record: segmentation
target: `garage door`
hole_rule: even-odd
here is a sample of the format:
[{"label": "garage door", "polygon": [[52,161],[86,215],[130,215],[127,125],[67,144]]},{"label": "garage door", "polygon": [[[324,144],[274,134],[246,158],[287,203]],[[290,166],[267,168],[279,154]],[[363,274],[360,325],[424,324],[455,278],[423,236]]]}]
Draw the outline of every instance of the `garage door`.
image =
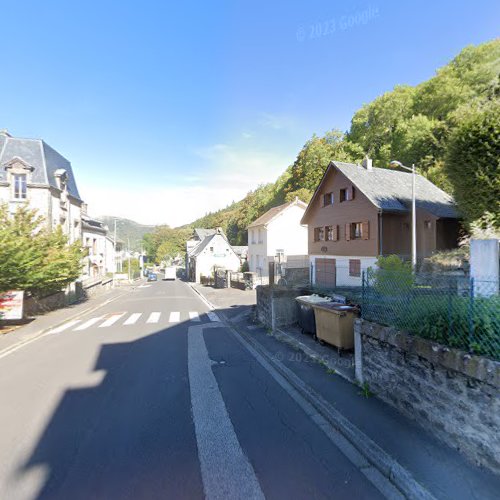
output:
[{"label": "garage door", "polygon": [[315,282],[316,286],[323,288],[332,288],[336,286],[336,259],[328,258],[324,258],[320,259],[316,259],[315,264]]}]

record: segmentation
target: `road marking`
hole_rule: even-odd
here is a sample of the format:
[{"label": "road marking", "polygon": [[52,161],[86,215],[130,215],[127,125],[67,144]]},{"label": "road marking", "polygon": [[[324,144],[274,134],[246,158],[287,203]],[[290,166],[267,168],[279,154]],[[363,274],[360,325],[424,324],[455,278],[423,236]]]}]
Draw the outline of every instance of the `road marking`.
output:
[{"label": "road marking", "polygon": [[220,320],[216,313],[212,312],[208,312],[207,314],[210,320],[210,321],[215,322],[220,322]]},{"label": "road marking", "polygon": [[149,323],[158,323],[159,319],[160,319],[161,313],[159,312],[152,312],[149,316],[146,322]]},{"label": "road marking", "polygon": [[137,322],[137,320],[141,317],[142,313],[134,313],[130,315],[130,316],[124,323],[124,325],[131,325]]},{"label": "road marking", "polygon": [[151,286],[152,285],[140,285],[136,288],[147,288]]},{"label": "road marking", "polygon": [[74,326],[82,320],[74,320],[66,323],[49,331],[48,334],[54,334],[59,333]]},{"label": "road marking", "polygon": [[111,326],[121,318],[125,313],[116,313],[118,314],[114,314],[111,316],[99,326],[99,328],[103,328]]},{"label": "road marking", "polygon": [[83,323],[75,328],[74,329],[73,331],[80,331],[84,330],[89,327],[93,325],[102,319],[102,315],[98,317],[92,318]]},{"label": "road marking", "polygon": [[198,322],[200,321],[199,313],[197,312],[189,312],[189,316],[190,320]]},{"label": "road marking", "polygon": [[176,323],[180,321],[180,312],[172,312],[170,313],[169,322],[172,323]]},{"label": "road marking", "polygon": [[188,369],[192,411],[205,496],[208,499],[264,499],[264,495],[251,464],[241,448],[226,408],[223,398],[212,370],[212,362],[209,358],[203,335],[203,329],[220,326],[206,324],[188,327]]}]

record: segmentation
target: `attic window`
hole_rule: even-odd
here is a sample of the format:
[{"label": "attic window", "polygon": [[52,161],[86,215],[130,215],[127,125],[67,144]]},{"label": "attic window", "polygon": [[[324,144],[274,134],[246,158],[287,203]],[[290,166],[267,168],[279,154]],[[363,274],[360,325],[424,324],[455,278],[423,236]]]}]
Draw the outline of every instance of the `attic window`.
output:
[{"label": "attic window", "polygon": [[323,195],[323,206],[333,205],[334,201],[334,194],[331,192],[330,192]]},{"label": "attic window", "polygon": [[354,195],[355,191],[354,187],[350,187],[352,188],[344,188],[340,190],[340,202],[350,201],[354,199]]},{"label": "attic window", "polygon": [[426,229],[430,229],[432,228],[432,224],[430,220],[426,220],[424,223],[425,230]]},{"label": "attic window", "polygon": [[210,247],[210,252],[213,252],[214,251],[214,247]]}]

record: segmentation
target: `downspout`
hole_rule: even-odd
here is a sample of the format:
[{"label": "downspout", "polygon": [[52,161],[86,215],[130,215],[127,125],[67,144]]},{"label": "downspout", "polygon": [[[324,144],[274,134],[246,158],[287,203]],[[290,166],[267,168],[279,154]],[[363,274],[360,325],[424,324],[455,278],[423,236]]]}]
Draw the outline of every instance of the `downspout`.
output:
[{"label": "downspout", "polygon": [[383,216],[382,211],[381,209],[378,213],[378,223],[379,243],[379,256],[383,256]]}]

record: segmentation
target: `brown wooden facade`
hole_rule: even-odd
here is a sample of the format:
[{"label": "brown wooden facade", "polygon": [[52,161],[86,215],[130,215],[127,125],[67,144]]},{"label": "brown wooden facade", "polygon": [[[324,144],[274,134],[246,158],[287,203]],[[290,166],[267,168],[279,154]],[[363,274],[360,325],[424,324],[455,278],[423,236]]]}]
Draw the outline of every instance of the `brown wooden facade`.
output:
[{"label": "brown wooden facade", "polygon": [[[397,254],[403,257],[409,257],[411,250],[411,212],[397,212],[383,211],[372,203],[344,174],[335,168],[330,168],[310,203],[302,222],[308,225],[308,247],[309,255],[375,257],[379,255]],[[457,244],[459,225],[457,219],[442,219],[422,209],[417,209],[417,258],[428,257],[437,250],[454,248]]]}]

